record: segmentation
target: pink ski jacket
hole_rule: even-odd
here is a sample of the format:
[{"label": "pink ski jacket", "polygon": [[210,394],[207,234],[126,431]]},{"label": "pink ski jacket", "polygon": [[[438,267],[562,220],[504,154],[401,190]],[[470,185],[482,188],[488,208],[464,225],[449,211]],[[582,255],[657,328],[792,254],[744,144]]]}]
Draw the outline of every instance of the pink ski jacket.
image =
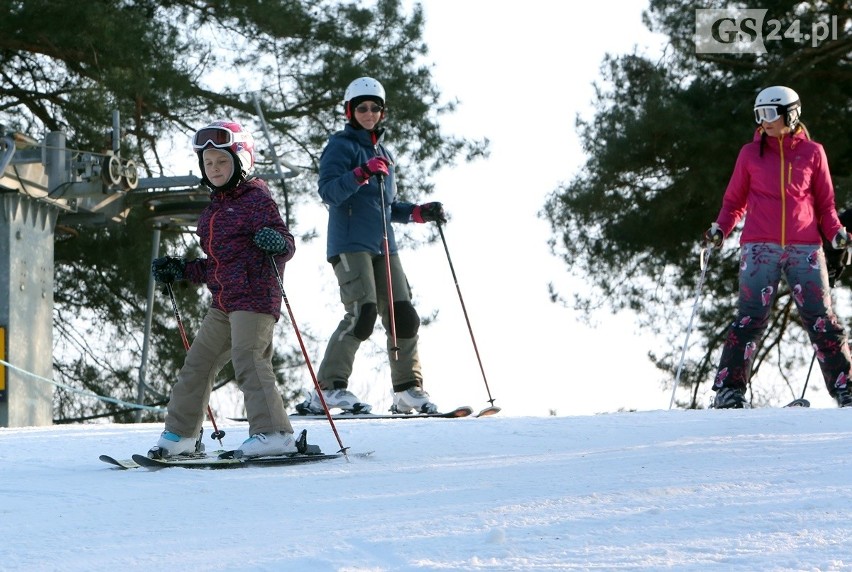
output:
[{"label": "pink ski jacket", "polygon": [[834,191],[826,155],[822,145],[809,139],[804,128],[782,138],[766,137],[762,157],[760,153],[762,131],[758,129],[752,142],[743,146],[723,198],[723,204],[716,221],[726,238],[744,215],[745,219],[740,244],[762,242],[778,244],[784,246],[791,244],[821,244],[824,236],[830,242],[842,226],[836,211]]}]

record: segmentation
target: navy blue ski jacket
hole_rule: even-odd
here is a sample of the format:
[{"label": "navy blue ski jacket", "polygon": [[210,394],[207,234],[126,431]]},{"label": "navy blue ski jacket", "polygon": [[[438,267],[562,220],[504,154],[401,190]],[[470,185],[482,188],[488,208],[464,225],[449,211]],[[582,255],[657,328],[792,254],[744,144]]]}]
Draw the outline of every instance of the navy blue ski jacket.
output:
[{"label": "navy blue ski jacket", "polygon": [[384,178],[384,199],[389,249],[392,254],[398,251],[390,222],[409,223],[415,204],[396,200],[393,156],[381,143],[382,130],[378,130],[376,145],[372,140],[372,132],[355,128],[347,124],[343,130],[332,134],[321,155],[319,169],[318,191],[329,212],[327,236],[327,260],[347,252],[368,252],[382,255],[383,232],[382,201],[377,177],[371,177],[367,184],[359,185],[352,171],[376,155],[382,155],[390,161],[389,175]]}]

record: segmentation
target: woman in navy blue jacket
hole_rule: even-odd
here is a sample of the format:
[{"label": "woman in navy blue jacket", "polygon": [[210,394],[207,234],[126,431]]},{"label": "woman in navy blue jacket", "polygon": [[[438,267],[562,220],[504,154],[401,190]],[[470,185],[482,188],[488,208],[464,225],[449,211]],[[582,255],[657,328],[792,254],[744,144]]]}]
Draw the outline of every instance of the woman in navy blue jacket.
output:
[{"label": "woman in navy blue jacket", "polygon": [[[411,292],[399,258],[391,222],[402,223],[447,222],[440,202],[419,205],[396,200],[393,156],[382,143],[384,129],[379,126],[385,115],[385,90],[377,80],[364,76],[349,84],[344,95],[344,111],[348,121],[343,130],[332,135],[321,155],[319,170],[319,193],[328,210],[327,258],[334,268],[346,314],[331,337],[317,374],[326,404],[330,407],[360,413],[368,412],[371,406],[358,400],[348,387],[356,352],[362,342],[368,339],[379,315],[386,332],[393,391],[393,412],[436,412],[437,408],[424,390],[417,348],[420,319],[411,302]],[[320,413],[324,410],[315,390],[297,409],[303,413]],[[388,281],[391,285],[392,296],[388,296]],[[390,267],[390,281],[386,275]]]}]

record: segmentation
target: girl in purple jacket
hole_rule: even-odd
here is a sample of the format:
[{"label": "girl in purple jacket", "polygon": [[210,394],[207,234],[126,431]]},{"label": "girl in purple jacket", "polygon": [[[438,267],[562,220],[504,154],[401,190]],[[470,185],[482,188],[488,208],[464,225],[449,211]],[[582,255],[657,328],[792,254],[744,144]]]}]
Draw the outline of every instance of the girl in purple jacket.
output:
[{"label": "girl in purple jacket", "polygon": [[295,253],[294,239],[283,220],[265,182],[248,176],[254,164],[254,145],[252,135],[233,121],[216,121],[196,132],[192,142],[203,174],[202,183],[211,189],[211,203],[200,215],[196,231],[206,258],[187,261],[181,258],[163,257],[152,261],[154,279],[162,283],[185,279],[198,284],[206,284],[211,294],[211,305],[189,350],[172,391],[165,420],[165,429],[149,456],[166,457],[194,452],[215,376],[230,359],[233,365],[237,383],[244,395],[250,437],[238,449],[236,455],[247,457],[285,454],[297,451],[292,428],[277,388],[271,360],[273,329],[280,315],[281,287],[272,264],[273,258],[282,275],[284,265]]},{"label": "girl in purple jacket", "polygon": [[833,310],[822,237],[830,238],[833,249],[846,249],[850,239],[837,214],[833,187],[825,151],[819,143],[812,141],[800,120],[801,105],[797,93],[788,87],[774,86],[759,92],[753,110],[758,127],[753,140],[741,149],[718,216],[704,235],[704,241],[718,248],[740,220],[745,217],[740,240],[741,252],[737,317],[730,327],[713,385],[715,408],[741,408],[745,406],[745,392],[758,344],[768,324],[771,309],[782,277],[788,284],[805,330],[809,335],[828,390],[841,407],[852,406],[852,389],[848,384],[852,369],[846,335]]}]

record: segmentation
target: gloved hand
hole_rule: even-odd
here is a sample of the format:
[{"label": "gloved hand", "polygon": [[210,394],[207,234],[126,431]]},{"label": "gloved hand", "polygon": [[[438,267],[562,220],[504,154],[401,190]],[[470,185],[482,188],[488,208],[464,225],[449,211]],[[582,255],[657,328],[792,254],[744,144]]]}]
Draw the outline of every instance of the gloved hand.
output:
[{"label": "gloved hand", "polygon": [[273,229],[268,227],[264,227],[257,231],[253,239],[255,244],[262,250],[268,254],[277,255],[286,253],[288,250],[288,244],[285,239],[280,233]]},{"label": "gloved hand", "polygon": [[356,180],[361,185],[366,184],[370,177],[379,174],[388,175],[390,162],[387,158],[381,156],[377,156],[371,158],[365,163],[353,170]]},{"label": "gloved hand", "polygon": [[412,220],[417,223],[433,222],[446,223],[447,221],[441,202],[430,202],[414,206],[412,214]]},{"label": "gloved hand", "polygon": [[721,248],[724,239],[724,235],[717,222],[713,222],[708,230],[703,235],[703,241],[705,245],[711,245],[715,248]]},{"label": "gloved hand", "polygon": [[186,262],[184,258],[170,257],[167,256],[158,258],[152,261],[152,274],[156,282],[161,283],[171,283],[177,280],[182,280]]},{"label": "gloved hand", "polygon": [[834,249],[841,250],[848,248],[850,245],[850,239],[847,230],[842,227],[837,233],[832,240],[831,244]]},{"label": "gloved hand", "polygon": [[830,288],[834,288],[837,281],[840,278],[849,262],[849,254],[848,250],[836,250],[829,248],[827,244],[824,244],[824,252]]}]

